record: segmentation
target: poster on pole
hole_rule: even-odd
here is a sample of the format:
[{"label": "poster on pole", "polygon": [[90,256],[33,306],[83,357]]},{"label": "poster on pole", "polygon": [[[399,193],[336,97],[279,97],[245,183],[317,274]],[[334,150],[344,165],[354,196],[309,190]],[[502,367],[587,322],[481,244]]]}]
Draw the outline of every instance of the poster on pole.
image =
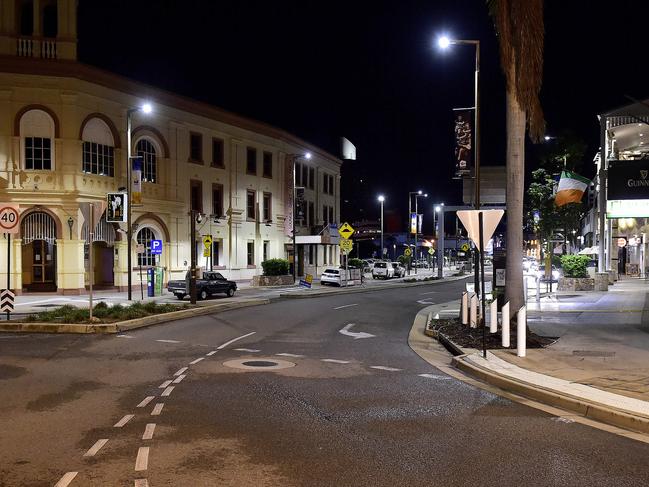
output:
[{"label": "poster on pole", "polygon": [[143,166],[142,168],[143,161],[141,157],[135,157],[132,161],[132,180],[131,203],[134,205],[142,205],[142,176]]},{"label": "poster on pole", "polygon": [[460,109],[454,109],[455,158],[455,176],[461,178],[470,176],[473,166],[472,162],[473,156],[473,130],[472,123],[473,109],[462,108]]}]

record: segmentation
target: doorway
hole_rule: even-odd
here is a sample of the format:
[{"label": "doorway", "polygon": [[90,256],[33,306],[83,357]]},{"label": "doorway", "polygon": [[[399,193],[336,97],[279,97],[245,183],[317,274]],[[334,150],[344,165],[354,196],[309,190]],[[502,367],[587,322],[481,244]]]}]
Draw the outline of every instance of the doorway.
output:
[{"label": "doorway", "polygon": [[22,275],[23,287],[30,292],[52,292],[57,290],[56,277],[56,226],[52,217],[45,212],[33,212],[24,217],[21,222],[22,254]]}]

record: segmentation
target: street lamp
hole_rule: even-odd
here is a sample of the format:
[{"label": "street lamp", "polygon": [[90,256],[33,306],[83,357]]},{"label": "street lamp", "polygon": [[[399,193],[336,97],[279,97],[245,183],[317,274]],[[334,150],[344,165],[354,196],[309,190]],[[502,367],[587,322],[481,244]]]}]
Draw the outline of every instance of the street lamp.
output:
[{"label": "street lamp", "polygon": [[380,209],[381,207],[380,216],[381,241],[380,247],[380,251],[381,259],[383,259],[384,237],[383,225],[384,205],[385,198],[382,194],[378,196],[378,200],[380,203]]},{"label": "street lamp", "polygon": [[127,275],[128,301],[132,300],[132,229],[131,220],[132,222],[132,200],[131,196],[132,186],[132,145],[131,141],[132,129],[132,115],[137,112],[142,112],[149,115],[152,111],[152,107],[150,103],[145,103],[139,107],[129,108],[126,113],[127,117],[127,185],[126,189],[127,197]]},{"label": "street lamp", "polygon": [[292,157],[292,169],[293,189],[292,193],[293,198],[292,209],[292,232],[293,254],[293,274],[294,284],[297,279],[297,258],[296,233],[296,164],[299,158],[303,158],[308,160],[312,157],[310,152],[306,152],[305,154],[293,154],[288,157]]},{"label": "street lamp", "polygon": [[[420,190],[417,190],[419,191],[409,192],[408,216],[409,226],[411,221],[412,209],[411,204],[413,195],[422,195],[424,191]],[[406,244],[408,244],[408,239],[409,241],[408,235],[410,234],[410,230],[409,229],[406,235]],[[417,218],[416,216],[415,223],[415,230],[417,230]],[[408,263],[408,274],[410,274],[410,263]]]},{"label": "street lamp", "polygon": [[[419,190],[415,196],[415,216],[416,214],[415,223],[415,239],[414,248],[415,262],[416,264],[418,251],[417,252],[419,226],[418,205],[418,198],[421,197],[427,198],[429,194],[425,193],[423,194]],[[415,266],[415,274],[417,274],[417,266]]]}]

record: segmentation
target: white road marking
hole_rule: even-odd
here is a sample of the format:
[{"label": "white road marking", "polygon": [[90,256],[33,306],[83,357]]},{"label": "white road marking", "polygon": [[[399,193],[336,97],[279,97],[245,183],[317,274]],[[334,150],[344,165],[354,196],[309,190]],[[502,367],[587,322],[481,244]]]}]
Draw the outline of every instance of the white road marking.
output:
[{"label": "white road marking", "polygon": [[321,361],[331,363],[344,364],[348,364],[351,362],[347,361],[334,359],[321,359]]},{"label": "white road marking", "polygon": [[63,476],[55,485],[54,487],[67,487],[76,476],[77,476],[78,472],[68,472],[63,475]]},{"label": "white road marking", "polygon": [[217,347],[218,350],[220,350],[235,342],[252,335],[256,333],[257,332],[253,332],[249,333],[233,339]]},{"label": "white road marking", "polygon": [[164,406],[164,403],[156,403],[151,413],[151,415],[160,415],[162,410]]},{"label": "white road marking", "polygon": [[149,487],[148,480],[146,479],[136,479],[134,482],[134,487]]},{"label": "white road marking", "polygon": [[370,366],[370,368],[379,370],[390,371],[401,371],[402,369],[384,366]]},{"label": "white road marking", "polygon": [[158,339],[157,342],[166,343],[170,343],[174,344],[181,343],[181,341],[173,340],[162,339]]},{"label": "white road marking", "polygon": [[156,397],[154,396],[148,396],[136,406],[139,408],[144,407]]},{"label": "white road marking", "polygon": [[345,308],[350,307],[356,306],[359,304],[357,303],[353,304],[351,304],[335,307],[332,309],[336,310]]},{"label": "white road marking", "polygon": [[364,332],[352,332],[350,331],[351,327],[355,325],[354,323],[349,323],[338,332],[344,335],[353,337],[355,340],[358,339],[375,337],[375,335]]},{"label": "white road marking", "polygon": [[556,422],[566,423],[567,424],[574,423],[574,420],[568,418],[562,417],[554,417],[550,419]]},{"label": "white road marking", "polygon": [[305,356],[303,355],[288,353],[277,353],[276,356],[292,357],[297,358],[302,358]]},{"label": "white road marking", "polygon": [[176,384],[180,383],[186,376],[187,375],[182,374],[181,375],[177,377],[177,378],[173,380],[173,383]]},{"label": "white road marking", "polygon": [[144,435],[143,433],[142,440],[149,440],[153,438],[153,436],[156,425],[155,423],[150,423],[146,425]]},{"label": "white road marking", "polygon": [[116,428],[120,428],[127,424],[135,415],[131,414],[130,415],[126,415],[121,419],[113,426]]},{"label": "white road marking", "polygon": [[82,456],[86,457],[90,457],[95,456],[98,451],[110,440],[106,439],[100,439]]},{"label": "white road marking", "polygon": [[257,349],[240,348],[238,348],[233,350],[238,351],[252,353],[257,353],[261,351]]},{"label": "white road marking", "polygon": [[216,353],[218,352],[215,350],[213,351],[209,352],[205,355],[208,356],[212,356]]},{"label": "white road marking", "polygon": [[180,369],[175,373],[174,372],[174,376],[178,376],[182,374],[189,369],[187,368],[189,367],[184,367]]},{"label": "white road marking", "polygon": [[425,295],[438,293],[438,291],[429,291],[431,292],[420,293],[420,295]]},{"label": "white road marking", "polygon": [[169,386],[172,382],[172,380],[167,380],[160,384],[159,388],[163,389]]},{"label": "white road marking", "polygon": [[117,335],[117,338],[134,338],[133,336],[129,335]]},{"label": "white road marking", "polygon": [[139,447],[135,465],[135,471],[142,471],[147,470],[148,466],[149,447]]},{"label": "white road marking", "polygon": [[424,305],[431,305],[436,304],[427,300],[418,300],[417,303]]},{"label": "white road marking", "polygon": [[190,361],[190,365],[193,365],[198,363],[203,360],[204,360],[204,357],[201,357],[197,359],[191,362]]},{"label": "white road marking", "polygon": [[450,380],[451,378],[450,376],[438,375],[426,373],[422,374],[418,374],[419,377],[440,380]]},{"label": "white road marking", "polygon": [[170,396],[171,392],[174,390],[174,386],[169,386],[162,392],[161,396],[164,397]]}]

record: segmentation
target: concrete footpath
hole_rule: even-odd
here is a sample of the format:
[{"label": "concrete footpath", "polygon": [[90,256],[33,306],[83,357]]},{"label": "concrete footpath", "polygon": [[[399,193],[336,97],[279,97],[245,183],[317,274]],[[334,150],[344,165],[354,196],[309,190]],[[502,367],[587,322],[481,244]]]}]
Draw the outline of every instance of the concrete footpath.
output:
[{"label": "concrete footpath", "polygon": [[[528,303],[528,325],[535,334],[556,337],[557,341],[544,349],[529,349],[525,358],[517,358],[515,349],[488,352],[487,359],[483,359],[481,351],[470,349],[461,349],[462,354],[453,359],[455,367],[476,378],[510,392],[556,407],[569,410],[585,417],[627,429],[649,433],[649,308],[646,303],[649,290],[649,282],[638,279],[627,279],[617,282],[608,293],[583,292],[559,293],[544,297],[540,303]],[[431,307],[421,312],[438,312],[440,307]],[[447,308],[459,308],[459,303],[446,303]]]}]

